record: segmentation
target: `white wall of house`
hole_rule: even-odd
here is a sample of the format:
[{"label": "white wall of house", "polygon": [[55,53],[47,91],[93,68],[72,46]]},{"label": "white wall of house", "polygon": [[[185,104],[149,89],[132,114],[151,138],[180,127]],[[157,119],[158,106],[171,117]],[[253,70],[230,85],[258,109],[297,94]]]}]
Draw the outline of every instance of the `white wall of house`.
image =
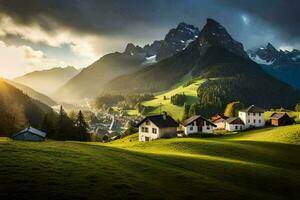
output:
[{"label": "white wall of house", "polygon": [[216,130],[221,130],[225,129],[225,121],[222,122],[214,123],[217,127],[212,128]]},{"label": "white wall of house", "polygon": [[169,127],[165,128],[160,128],[159,131],[159,138],[166,137],[176,137],[177,135],[177,127]]},{"label": "white wall of house", "polygon": [[261,127],[265,126],[264,113],[253,113],[241,112],[240,110],[239,115],[239,116],[244,123],[245,124],[245,128],[247,129],[251,127]]},{"label": "white wall of house", "polygon": [[195,121],[189,125],[185,127],[184,126],[184,131],[185,135],[193,134],[198,133],[213,133],[213,126],[208,123],[205,121],[204,120],[204,125],[201,131],[201,127],[200,130],[200,132],[198,126],[196,125],[196,121]]},{"label": "white wall of house", "polygon": [[245,129],[245,125],[239,124],[230,124],[226,122],[225,125],[225,129],[228,131],[232,132],[237,131],[241,131]]},{"label": "white wall of house", "polygon": [[143,141],[149,141],[164,137],[174,137],[176,136],[177,128],[175,127],[160,128],[158,127],[153,123],[149,120],[147,120],[139,126],[139,141],[145,142]]},{"label": "white wall of house", "polygon": [[149,120],[147,120],[139,126],[139,141],[150,141],[159,138],[159,128],[153,123]]}]

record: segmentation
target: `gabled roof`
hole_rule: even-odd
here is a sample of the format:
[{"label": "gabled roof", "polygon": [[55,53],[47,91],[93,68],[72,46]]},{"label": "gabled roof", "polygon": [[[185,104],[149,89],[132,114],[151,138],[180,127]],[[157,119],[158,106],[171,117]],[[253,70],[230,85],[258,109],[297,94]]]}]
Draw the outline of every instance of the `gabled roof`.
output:
[{"label": "gabled roof", "polygon": [[211,119],[213,123],[217,123],[222,122],[228,119],[229,117],[226,116],[222,114],[217,114],[213,116],[212,115]]},{"label": "gabled roof", "polygon": [[187,119],[183,122],[183,126],[187,126],[192,123],[196,120],[200,118],[213,126],[216,127],[216,125],[212,123],[212,122],[205,118],[199,115],[194,115],[196,116],[193,116]]},{"label": "gabled roof", "polygon": [[286,116],[289,118],[290,118],[287,113],[273,113],[270,118],[273,119],[278,119],[282,118]]},{"label": "gabled roof", "polygon": [[245,125],[243,121],[238,117],[232,117],[230,118],[229,118],[225,121],[229,124],[234,124],[241,125]]},{"label": "gabled roof", "polygon": [[157,127],[161,128],[174,127],[178,127],[179,124],[170,116],[168,115],[155,115],[153,116],[149,116],[145,118],[136,125],[137,127],[144,123],[145,121],[149,120],[157,126]]},{"label": "gabled roof", "polygon": [[256,106],[252,105],[247,108],[240,111],[242,112],[251,113],[263,113],[265,110]]},{"label": "gabled roof", "polygon": [[20,134],[22,134],[28,132],[38,136],[44,138],[46,137],[46,133],[32,127],[30,127],[23,129],[23,130],[13,136],[16,136]]}]

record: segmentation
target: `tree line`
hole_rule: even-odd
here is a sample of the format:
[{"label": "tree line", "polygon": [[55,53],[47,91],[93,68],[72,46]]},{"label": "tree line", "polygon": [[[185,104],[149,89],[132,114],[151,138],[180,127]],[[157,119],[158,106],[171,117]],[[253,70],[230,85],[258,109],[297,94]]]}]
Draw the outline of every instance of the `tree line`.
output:
[{"label": "tree line", "polygon": [[90,136],[88,132],[87,133],[88,126],[82,113],[82,111],[79,111],[77,115],[73,118],[70,118],[61,105],[59,113],[52,111],[46,114],[40,126],[41,130],[47,133],[47,138],[64,141],[65,140],[84,141],[88,141],[90,140]]},{"label": "tree line", "polygon": [[94,103],[96,108],[104,110],[106,110],[113,106],[116,106],[124,110],[134,109],[138,109],[139,104],[144,101],[150,100],[154,98],[154,95],[152,94],[142,94],[122,95],[118,95],[104,94],[102,95],[101,95],[96,98]]}]

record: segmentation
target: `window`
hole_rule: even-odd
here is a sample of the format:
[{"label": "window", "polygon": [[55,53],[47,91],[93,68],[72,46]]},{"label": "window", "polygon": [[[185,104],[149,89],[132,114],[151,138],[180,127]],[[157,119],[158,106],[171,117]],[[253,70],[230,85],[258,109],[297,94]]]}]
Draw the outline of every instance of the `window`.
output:
[{"label": "window", "polygon": [[261,120],[259,120],[259,123],[261,123]]},{"label": "window", "polygon": [[235,126],[235,130],[238,130],[238,126]]},{"label": "window", "polygon": [[250,123],[250,119],[248,119],[248,123]]},{"label": "window", "polygon": [[190,128],[191,132],[193,129],[192,125]]},{"label": "window", "polygon": [[153,134],[157,134],[157,129],[156,128],[152,128],[152,132]]},{"label": "window", "polygon": [[256,120],[254,118],[253,123],[256,123]]},{"label": "window", "polygon": [[207,126],[207,130],[210,130],[210,126]]},{"label": "window", "polygon": [[148,133],[149,131],[149,130],[146,126],[145,128],[145,132]]},{"label": "window", "polygon": [[253,116],[256,116],[256,113],[253,113]]},{"label": "window", "polygon": [[146,125],[150,125],[150,121],[148,119],[146,122]]},{"label": "window", "polygon": [[261,113],[259,113],[259,116],[261,116]]}]

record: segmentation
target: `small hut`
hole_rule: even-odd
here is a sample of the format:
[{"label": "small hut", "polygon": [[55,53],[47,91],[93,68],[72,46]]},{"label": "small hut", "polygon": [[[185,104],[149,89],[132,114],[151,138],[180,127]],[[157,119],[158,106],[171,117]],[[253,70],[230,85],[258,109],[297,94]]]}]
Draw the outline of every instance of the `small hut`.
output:
[{"label": "small hut", "polygon": [[271,125],[276,126],[282,126],[289,125],[293,123],[293,119],[289,117],[290,116],[286,113],[273,113],[270,118],[271,124]]},{"label": "small hut", "polygon": [[32,127],[28,127],[12,136],[12,137],[14,140],[31,141],[44,141],[46,137],[46,133],[43,132],[39,130]]}]

